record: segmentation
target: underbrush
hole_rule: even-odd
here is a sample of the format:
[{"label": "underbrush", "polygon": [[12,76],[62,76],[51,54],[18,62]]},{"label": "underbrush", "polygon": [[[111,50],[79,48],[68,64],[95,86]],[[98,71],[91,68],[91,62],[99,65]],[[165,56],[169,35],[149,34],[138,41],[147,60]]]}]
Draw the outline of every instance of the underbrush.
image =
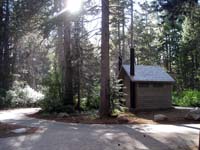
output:
[{"label": "underbrush", "polygon": [[188,107],[200,107],[200,91],[196,90],[186,90],[181,92],[177,93],[179,92],[174,92],[173,95],[173,99],[172,97],[173,103],[174,105]]},{"label": "underbrush", "polygon": [[24,107],[34,107],[38,106],[40,100],[44,98],[43,94],[35,90],[28,85],[23,82],[15,81],[13,84],[12,88],[8,91],[7,90],[6,95],[4,99],[4,106],[7,107],[15,108]]}]

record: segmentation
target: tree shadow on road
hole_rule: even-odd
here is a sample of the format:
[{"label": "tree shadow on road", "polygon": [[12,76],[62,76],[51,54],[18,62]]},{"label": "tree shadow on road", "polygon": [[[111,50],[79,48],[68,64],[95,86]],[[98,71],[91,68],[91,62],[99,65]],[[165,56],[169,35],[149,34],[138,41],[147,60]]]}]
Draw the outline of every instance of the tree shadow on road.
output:
[{"label": "tree shadow on road", "polygon": [[42,129],[34,134],[30,135],[25,135],[13,138],[0,139],[0,149],[13,150],[50,150],[80,150],[78,149],[85,150],[179,150],[177,149],[186,150],[194,150],[195,146],[195,142],[184,137],[185,135],[181,134],[169,135],[161,135],[162,133],[151,134],[139,127],[135,127],[134,125],[97,125],[77,124],[63,123],[52,121],[42,120],[30,118],[19,120],[6,120],[9,122],[32,127],[38,127]]}]

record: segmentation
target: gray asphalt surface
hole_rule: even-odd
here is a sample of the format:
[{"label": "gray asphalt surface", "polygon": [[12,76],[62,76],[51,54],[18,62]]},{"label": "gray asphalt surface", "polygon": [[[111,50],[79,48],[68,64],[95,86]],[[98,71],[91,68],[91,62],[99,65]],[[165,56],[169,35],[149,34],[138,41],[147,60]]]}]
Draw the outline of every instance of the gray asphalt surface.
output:
[{"label": "gray asphalt surface", "polygon": [[180,125],[94,125],[76,124],[62,123],[37,119],[29,118],[24,115],[30,114],[39,110],[37,109],[18,109],[16,110],[4,111],[0,111],[0,121],[3,122],[36,127],[40,127],[41,130],[36,133],[29,135],[24,135],[12,137],[4,138],[0,138],[0,150],[191,150],[197,150],[198,140],[198,136],[200,128],[200,124]]}]

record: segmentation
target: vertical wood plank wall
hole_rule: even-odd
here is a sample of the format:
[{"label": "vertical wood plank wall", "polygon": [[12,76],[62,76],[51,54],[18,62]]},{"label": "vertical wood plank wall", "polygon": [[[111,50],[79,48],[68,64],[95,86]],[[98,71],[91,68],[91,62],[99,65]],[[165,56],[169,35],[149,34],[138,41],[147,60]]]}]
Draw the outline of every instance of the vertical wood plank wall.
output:
[{"label": "vertical wood plank wall", "polygon": [[[150,83],[148,87],[139,87],[139,85],[137,82],[136,87],[136,108],[137,110],[156,109],[165,109],[173,107],[171,102],[172,100],[172,84],[166,83],[161,87],[154,87],[152,83]],[[126,94],[125,98],[126,100],[126,106],[129,108],[131,108],[130,97],[130,79],[126,76],[124,76],[124,84],[126,88],[124,91]]]},{"label": "vertical wood plank wall", "polygon": [[138,83],[137,85],[137,109],[164,109],[171,108],[172,104],[171,105],[172,97],[172,85],[168,83],[165,84],[164,83],[162,87],[154,87],[153,84],[151,84],[147,87],[139,87]]}]

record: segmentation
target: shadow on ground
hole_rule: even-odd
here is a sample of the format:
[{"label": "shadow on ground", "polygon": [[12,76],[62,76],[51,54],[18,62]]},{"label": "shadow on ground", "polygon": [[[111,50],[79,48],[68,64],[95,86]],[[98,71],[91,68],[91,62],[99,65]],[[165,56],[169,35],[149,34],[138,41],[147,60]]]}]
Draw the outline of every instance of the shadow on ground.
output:
[{"label": "shadow on ground", "polygon": [[[140,126],[132,125],[98,125],[72,124],[58,123],[53,121],[49,121],[30,118],[26,118],[18,120],[12,119],[6,120],[6,122],[18,124],[27,126],[38,127],[42,129],[38,132],[34,134],[30,135],[25,135],[17,137],[8,138],[0,139],[0,149],[3,150],[197,150],[198,132],[196,129],[189,129],[184,132],[151,132],[151,129],[147,130],[147,125]],[[167,126],[162,128],[167,131],[168,127]],[[176,127],[181,129],[183,128],[188,129],[183,127]]]}]

